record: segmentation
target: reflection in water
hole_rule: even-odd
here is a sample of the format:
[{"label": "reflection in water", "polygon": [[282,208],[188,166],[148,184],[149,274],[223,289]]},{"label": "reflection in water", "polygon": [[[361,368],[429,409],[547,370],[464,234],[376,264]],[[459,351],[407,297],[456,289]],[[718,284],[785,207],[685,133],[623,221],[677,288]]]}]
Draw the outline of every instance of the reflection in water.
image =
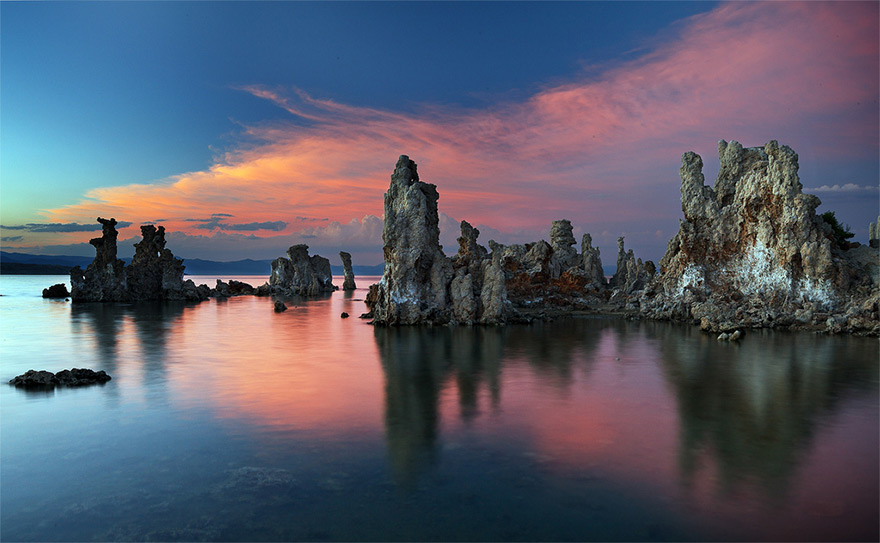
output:
[{"label": "reflection in water", "polygon": [[[856,389],[876,386],[878,375],[876,356],[839,360],[836,356],[841,343],[813,335],[763,331],[754,331],[741,343],[721,343],[709,336],[690,330],[688,340],[682,341],[682,330],[658,326],[652,331],[659,336],[665,373],[674,390],[681,424],[679,461],[683,485],[690,486],[709,461],[717,470],[719,492],[733,493],[746,483],[759,485],[766,496],[776,501],[784,499],[819,420],[833,410],[837,402]],[[856,342],[866,343],[859,338],[848,338]]]},{"label": "reflection in water", "polygon": [[[437,457],[442,393],[452,381],[457,389],[460,416],[465,423],[479,417],[478,400],[484,387],[488,391],[494,411],[500,409],[504,370],[527,364],[533,375],[554,385],[547,393],[555,395],[575,384],[574,374],[585,376],[576,386],[589,386],[590,375],[600,359],[619,367],[632,364],[659,365],[670,388],[679,419],[678,476],[686,489],[709,477],[716,476],[715,493],[729,496],[742,488],[753,489],[776,503],[785,498],[818,423],[828,416],[840,399],[850,396],[854,389],[877,387],[878,368],[869,343],[867,356],[838,361],[835,356],[843,339],[765,331],[751,333],[742,343],[721,343],[695,329],[662,323],[638,323],[606,319],[570,319],[524,327],[484,328],[376,327],[375,336],[385,376],[385,420],[389,452],[397,481],[409,485]],[[605,422],[618,430],[637,422],[625,419],[636,410],[617,410],[594,415],[614,418]],[[573,419],[567,431],[576,434],[583,431]],[[620,460],[638,457],[623,450]],[[705,474],[705,468],[717,470],[717,474]],[[538,419],[527,424],[544,425]]]},{"label": "reflection in water", "polygon": [[477,398],[481,383],[486,379],[493,403],[497,404],[499,398],[498,367],[505,331],[501,328],[483,328],[375,327],[375,337],[385,375],[385,419],[389,452],[396,482],[407,486],[413,483],[418,472],[431,463],[436,453],[440,393],[451,374],[455,373],[461,416],[465,420],[472,419],[478,411]]},{"label": "reflection in water", "polygon": [[112,371],[108,386],[59,391],[43,398],[2,386],[0,522],[3,540],[678,540],[697,539],[744,540],[849,539],[878,540],[878,343],[874,340],[765,332],[750,333],[740,344],[720,343],[688,326],[597,318],[579,318],[499,328],[376,328],[355,317],[363,310],[363,289],[316,300],[291,300],[289,311],[275,314],[271,298],[240,297],[197,304],[52,304],[35,297],[0,297],[0,316],[15,318],[16,327],[0,326],[3,369],[13,376],[39,361],[56,370],[68,363]]},{"label": "reflection in water", "polygon": [[166,344],[170,330],[177,326],[184,312],[191,304],[175,301],[147,301],[130,304],[112,303],[77,303],[71,305],[71,316],[72,328],[76,337],[93,338],[101,365],[112,376],[115,372],[119,361],[128,346],[120,347],[120,337],[126,337],[122,330],[133,323],[144,377],[154,381],[164,381],[167,359]]}]

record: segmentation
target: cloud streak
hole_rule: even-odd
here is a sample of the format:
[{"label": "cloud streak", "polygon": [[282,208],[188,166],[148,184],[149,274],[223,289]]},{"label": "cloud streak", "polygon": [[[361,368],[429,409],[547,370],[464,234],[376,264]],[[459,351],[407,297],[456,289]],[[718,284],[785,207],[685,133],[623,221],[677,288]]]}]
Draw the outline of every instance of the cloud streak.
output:
[{"label": "cloud streak", "polygon": [[875,180],[878,145],[878,4],[870,3],[735,2],[682,21],[665,42],[656,44],[638,59],[606,67],[600,74],[573,77],[570,82],[547,87],[523,101],[498,103],[484,110],[425,105],[413,114],[353,106],[311,96],[302,91],[255,84],[238,88],[285,110],[291,118],[244,126],[241,143],[206,170],[182,174],[153,184],[137,184],[93,189],[82,202],[45,212],[52,221],[81,221],[101,213],[138,221],[143,217],[167,216],[166,228],[190,235],[211,225],[216,252],[223,253],[236,227],[218,219],[196,226],[184,217],[212,216],[213,209],[225,209],[241,221],[239,230],[279,232],[283,238],[328,239],[345,231],[352,217],[381,217],[384,192],[397,155],[408,154],[418,163],[422,180],[438,184],[441,211],[510,234],[518,230],[545,231],[553,219],[568,218],[585,231],[606,232],[609,239],[626,232],[628,245],[656,260],[663,246],[655,232],[671,236],[680,215],[677,172],[681,153],[693,149],[701,153],[710,165],[718,138],[737,139],[747,146],[761,145],[775,138],[799,151],[802,166],[830,159],[872,163],[864,171]]},{"label": "cloud streak", "polygon": [[[102,225],[98,223],[85,224],[77,223],[30,223],[22,225],[0,225],[0,229],[11,230],[18,230],[35,233],[62,233],[102,231]],[[117,225],[117,229],[125,228],[131,226],[132,222],[122,221],[118,221]]]}]

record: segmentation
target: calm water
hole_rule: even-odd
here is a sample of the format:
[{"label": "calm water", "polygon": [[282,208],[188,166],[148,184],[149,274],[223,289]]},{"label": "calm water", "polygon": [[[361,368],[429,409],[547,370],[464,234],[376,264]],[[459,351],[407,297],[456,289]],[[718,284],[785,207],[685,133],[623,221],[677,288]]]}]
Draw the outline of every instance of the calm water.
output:
[{"label": "calm water", "polygon": [[[874,339],[754,331],[740,344],[722,344],[690,327],[599,318],[582,318],[502,328],[374,328],[358,318],[369,279],[357,278],[362,290],[294,304],[286,313],[275,314],[269,298],[243,297],[197,304],[78,304],[40,299],[41,290],[64,277],[4,276],[0,278],[0,378],[3,382],[31,368],[55,371],[76,366],[107,370],[114,379],[104,386],[33,393],[0,384],[0,536],[4,541],[259,540],[878,540],[878,341]],[[238,277],[257,285],[266,278]]]}]

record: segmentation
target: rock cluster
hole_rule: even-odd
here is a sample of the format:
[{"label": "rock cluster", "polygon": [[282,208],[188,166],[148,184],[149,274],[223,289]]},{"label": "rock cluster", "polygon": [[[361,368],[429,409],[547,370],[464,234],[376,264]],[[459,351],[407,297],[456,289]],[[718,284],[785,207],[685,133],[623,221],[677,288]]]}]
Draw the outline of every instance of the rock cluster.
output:
[{"label": "rock cluster", "polygon": [[352,267],[351,255],[341,250],[339,254],[343,265],[343,272],[344,276],[343,287],[342,287],[344,291],[349,291],[356,290],[356,286],[354,273]]},{"label": "rock cluster", "polygon": [[300,244],[289,248],[287,252],[288,258],[280,257],[272,261],[269,282],[256,289],[256,294],[263,295],[272,294],[288,296],[317,296],[335,291],[338,288],[333,285],[331,268],[329,260],[318,255],[308,256],[308,245]]},{"label": "rock cluster", "polygon": [[78,266],[71,270],[71,297],[74,302],[122,302],[146,300],[187,300],[198,301],[206,299],[210,289],[198,287],[191,280],[183,281],[184,267],[182,260],[174,257],[170,250],[165,247],[164,227],[149,225],[141,226],[142,240],[135,244],[135,254],[130,265],[126,267],[123,261],[117,258],[117,220],[98,218],[98,222],[102,225],[102,236],[89,241],[96,249],[95,259],[84,271]]},{"label": "rock cluster", "polygon": [[363,317],[373,318],[376,324],[403,325],[424,323],[439,324],[495,324],[531,318],[526,313],[539,307],[585,308],[599,302],[600,291],[606,288],[598,249],[592,248],[590,235],[583,236],[582,255],[577,254],[571,223],[567,220],[554,221],[550,233],[550,243],[543,241],[521,245],[503,245],[490,240],[491,253],[478,242],[479,230],[462,220],[458,252],[452,257],[446,257],[439,243],[438,206],[439,195],[435,185],[420,181],[415,163],[404,155],[397,162],[385,200],[385,219],[383,231],[385,269],[382,280],[371,287],[365,301],[369,310]]},{"label": "rock cluster", "polygon": [[51,372],[43,370],[38,371],[34,370],[29,370],[23,374],[15,377],[8,383],[18,387],[34,387],[47,388],[57,386],[84,386],[94,384],[104,383],[112,379],[103,369],[96,372],[90,369],[84,369],[74,368],[70,370],[63,370],[55,374]]},{"label": "rock cluster", "polygon": [[707,331],[726,332],[742,327],[825,325],[829,331],[877,332],[877,251],[864,246],[846,251],[835,243],[831,226],[814,212],[821,200],[803,192],[798,176],[798,155],[790,148],[772,141],[762,148],[744,148],[737,142],[720,141],[718,148],[721,166],[713,189],[705,186],[701,158],[693,152],[684,153],[680,171],[683,220],[659,264],[660,270],[639,301],[643,317],[699,322]]},{"label": "rock cluster", "polygon": [[656,267],[652,261],[643,262],[635,257],[632,250],[626,251],[624,247],[624,237],[618,237],[618,251],[616,271],[609,282],[609,286],[613,289],[617,289],[623,294],[628,295],[644,289],[645,285],[653,278],[656,272]]}]

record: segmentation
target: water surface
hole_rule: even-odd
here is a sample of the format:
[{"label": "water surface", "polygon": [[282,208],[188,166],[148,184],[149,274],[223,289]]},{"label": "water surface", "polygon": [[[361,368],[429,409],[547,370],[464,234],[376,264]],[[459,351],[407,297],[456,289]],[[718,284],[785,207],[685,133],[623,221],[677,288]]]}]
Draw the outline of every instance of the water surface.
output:
[{"label": "water surface", "polygon": [[[0,538],[10,541],[245,540],[878,540],[878,494],[878,341],[873,339],[764,331],[752,332],[739,344],[720,343],[688,326],[604,318],[575,318],[531,325],[483,328],[378,328],[358,319],[370,279],[359,277],[360,290],[313,300],[286,299],[291,310],[275,314],[270,298],[242,297],[200,303],[76,304],[39,298],[42,289],[65,278],[42,276],[1,276],[0,281],[0,381],[29,370],[86,367],[106,370],[114,379],[102,386],[37,393],[0,385]],[[266,278],[235,277],[257,285]]]}]

